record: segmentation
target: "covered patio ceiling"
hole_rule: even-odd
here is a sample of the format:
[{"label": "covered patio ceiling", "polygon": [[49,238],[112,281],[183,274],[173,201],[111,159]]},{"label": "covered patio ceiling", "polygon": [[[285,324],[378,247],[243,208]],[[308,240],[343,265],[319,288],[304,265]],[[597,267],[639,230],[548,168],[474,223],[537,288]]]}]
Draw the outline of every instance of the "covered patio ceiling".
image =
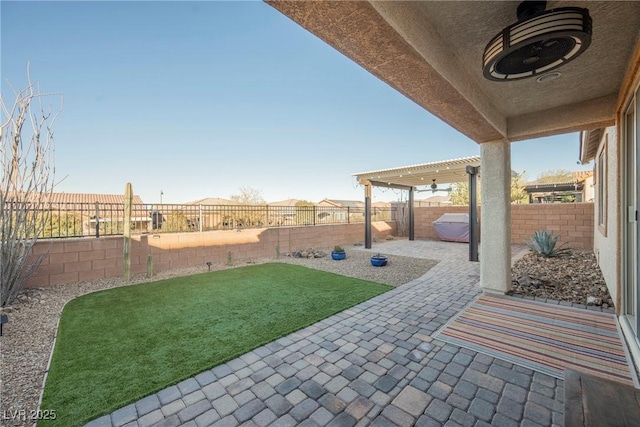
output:
[{"label": "covered patio ceiling", "polygon": [[594,24],[591,45],[579,58],[557,69],[560,75],[556,80],[532,78],[507,82],[490,81],[483,77],[482,60],[485,46],[497,33],[517,21],[516,10],[520,1],[313,1],[309,2],[266,0],[269,4],[403,94],[462,133],[479,143],[501,140],[516,141],[570,132],[596,129],[614,124],[619,92],[631,82],[626,80],[640,33],[640,1],[547,1],[546,10],[569,6],[587,8]]},{"label": "covered patio ceiling", "polygon": [[477,167],[480,166],[480,156],[473,156],[462,158],[421,164],[374,171],[364,172],[353,174],[361,185],[369,183],[374,186],[397,188],[404,188],[408,189],[412,187],[430,186],[435,181],[436,184],[454,183],[467,181],[468,177],[466,170],[467,166]]}]

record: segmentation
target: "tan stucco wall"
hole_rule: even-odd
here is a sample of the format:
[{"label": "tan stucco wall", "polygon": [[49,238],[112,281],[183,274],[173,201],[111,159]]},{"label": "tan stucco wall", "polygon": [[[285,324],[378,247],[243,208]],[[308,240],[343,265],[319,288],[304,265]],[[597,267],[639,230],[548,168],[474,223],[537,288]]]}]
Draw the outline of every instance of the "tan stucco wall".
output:
[{"label": "tan stucco wall", "polygon": [[595,192],[595,187],[594,180],[593,176],[587,178],[584,182],[583,195],[583,202],[594,202]]},{"label": "tan stucco wall", "polygon": [[[616,196],[619,187],[618,154],[619,142],[616,127],[609,127],[603,134],[594,162],[596,166],[595,174],[596,180],[596,188],[594,199],[594,240],[593,244],[594,252],[610,293],[614,302],[618,301],[617,271],[618,255],[618,233],[617,220],[619,216],[619,208]],[[606,228],[600,227],[598,222],[599,191],[596,190],[601,184],[597,179],[599,175],[598,160],[604,149],[606,149],[606,187],[607,201]]]}]

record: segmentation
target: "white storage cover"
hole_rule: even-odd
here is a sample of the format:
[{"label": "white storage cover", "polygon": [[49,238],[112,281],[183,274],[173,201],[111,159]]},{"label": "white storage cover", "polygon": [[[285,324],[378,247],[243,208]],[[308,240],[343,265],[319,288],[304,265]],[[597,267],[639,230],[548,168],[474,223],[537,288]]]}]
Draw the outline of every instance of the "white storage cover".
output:
[{"label": "white storage cover", "polygon": [[469,215],[466,213],[446,213],[432,223],[440,239],[444,241],[469,242]]}]

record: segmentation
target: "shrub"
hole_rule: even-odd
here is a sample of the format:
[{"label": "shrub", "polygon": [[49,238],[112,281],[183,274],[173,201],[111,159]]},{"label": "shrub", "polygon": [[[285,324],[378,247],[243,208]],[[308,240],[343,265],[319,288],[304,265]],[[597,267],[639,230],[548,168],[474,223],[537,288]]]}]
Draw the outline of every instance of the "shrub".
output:
[{"label": "shrub", "polygon": [[341,253],[345,252],[343,248],[340,246],[337,245],[335,246],[333,251],[337,253]]},{"label": "shrub", "polygon": [[546,258],[559,257],[568,254],[571,249],[562,246],[556,247],[559,236],[553,234],[544,229],[542,230],[536,231],[530,241],[525,243],[529,248],[537,254]]}]

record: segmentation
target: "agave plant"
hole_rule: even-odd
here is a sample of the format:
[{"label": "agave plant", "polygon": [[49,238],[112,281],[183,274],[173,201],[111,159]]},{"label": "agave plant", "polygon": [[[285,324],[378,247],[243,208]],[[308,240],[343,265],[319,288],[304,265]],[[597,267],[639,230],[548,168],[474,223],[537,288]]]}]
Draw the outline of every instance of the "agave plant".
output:
[{"label": "agave plant", "polygon": [[560,236],[554,235],[546,230],[542,230],[536,231],[530,241],[525,243],[529,248],[537,254],[546,258],[559,257],[567,254],[572,250],[562,245],[556,248],[556,244]]}]

